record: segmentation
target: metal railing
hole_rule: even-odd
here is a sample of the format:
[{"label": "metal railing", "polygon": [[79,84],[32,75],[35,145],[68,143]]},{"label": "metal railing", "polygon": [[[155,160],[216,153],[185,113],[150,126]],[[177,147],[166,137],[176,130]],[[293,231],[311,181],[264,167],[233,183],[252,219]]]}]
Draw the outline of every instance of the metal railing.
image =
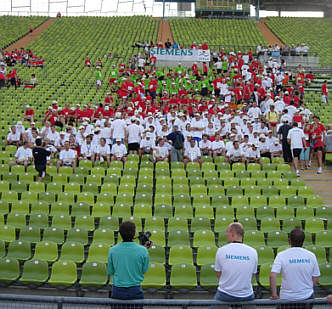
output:
[{"label": "metal railing", "polygon": [[107,298],[95,298],[73,297],[61,297],[43,296],[0,294],[0,308],[18,308],[22,309],[27,308],[53,308],[57,309],[70,308],[78,308],[82,309],[87,308],[126,308],[130,309],[147,308],[180,308],[184,309],[191,308],[229,308],[229,306],[234,305],[244,308],[253,308],[257,307],[266,308],[274,308],[279,305],[288,305],[288,308],[296,309],[305,308],[311,308],[313,304],[315,307],[320,309],[331,308],[332,305],[327,304],[327,298],[319,298],[298,302],[293,302],[278,300],[257,299],[253,301],[232,303],[220,302],[212,300],[200,300],[178,299],[174,300],[166,299],[151,299],[124,301]]}]

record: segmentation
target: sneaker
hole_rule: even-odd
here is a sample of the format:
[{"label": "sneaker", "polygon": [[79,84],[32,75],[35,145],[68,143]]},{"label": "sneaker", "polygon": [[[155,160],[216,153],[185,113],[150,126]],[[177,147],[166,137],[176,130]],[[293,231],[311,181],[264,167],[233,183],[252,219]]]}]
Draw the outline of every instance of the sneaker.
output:
[{"label": "sneaker", "polygon": [[296,173],[297,177],[300,177],[300,173],[299,170],[296,170]]},{"label": "sneaker", "polygon": [[322,174],[322,168],[318,168],[317,173],[318,174]]},{"label": "sneaker", "polygon": [[311,159],[308,164],[309,167],[311,167]]}]

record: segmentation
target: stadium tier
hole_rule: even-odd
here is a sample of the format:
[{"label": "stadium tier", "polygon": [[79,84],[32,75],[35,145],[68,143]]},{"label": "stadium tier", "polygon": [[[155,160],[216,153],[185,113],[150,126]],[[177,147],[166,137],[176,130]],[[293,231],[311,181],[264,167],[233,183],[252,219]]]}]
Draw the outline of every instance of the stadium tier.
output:
[{"label": "stadium tier", "polygon": [[37,16],[25,17],[3,16],[0,16],[1,31],[0,42],[0,49],[4,48],[16,41],[29,32],[31,27],[34,28],[38,26],[45,21],[48,17],[41,17]]},{"label": "stadium tier", "polygon": [[183,44],[188,47],[195,41],[199,43],[207,42],[212,50],[215,44],[216,49],[224,47],[226,51],[235,50],[233,51],[241,50],[242,52],[247,51],[251,48],[254,50],[258,44],[268,45],[258,28],[255,21],[251,20],[211,20],[189,18],[185,19],[171,19],[169,20],[174,40],[180,44]]},{"label": "stadium tier", "polygon": [[[330,209],[324,206],[321,199],[283,163],[279,160],[272,163],[264,163],[262,170],[255,164],[249,164],[247,170],[243,164],[234,164],[232,168],[220,158],[214,162],[207,156],[201,170],[198,164],[188,164],[186,170],[181,162],[170,163],[162,162],[153,165],[149,156],[143,156],[141,162],[138,156],[130,155],[124,166],[119,162],[112,162],[109,169],[102,166],[91,168],[91,161],[81,161],[80,166],[74,175],[71,168],[61,167],[59,173],[50,166],[47,171],[50,176],[48,183],[36,183],[34,169],[29,167],[26,172],[22,166],[15,166],[10,170],[7,164],[1,165],[1,199],[0,208],[2,224],[0,228],[0,281],[4,283],[41,284],[48,282],[50,286],[70,286],[77,282],[83,287],[94,286],[105,288],[107,283],[106,266],[108,249],[119,240],[118,230],[119,222],[129,219],[136,223],[138,232],[149,231],[154,244],[150,251],[152,265],[143,282],[143,287],[163,288],[169,285],[173,288],[195,288],[199,286],[206,288],[216,288],[217,282],[212,265],[217,248],[226,243],[225,230],[228,224],[236,220],[242,223],[246,231],[246,244],[257,248],[261,270],[258,280],[264,286],[268,275],[262,270],[271,264],[279,247],[284,248],[288,238],[288,233],[294,226],[302,226],[306,232],[305,247],[315,252],[320,264],[327,264],[326,249],[330,247],[332,236],[330,222],[326,223],[326,219],[331,217]],[[1,154],[14,154],[10,146]],[[51,277],[48,276],[48,267],[52,268]]]},{"label": "stadium tier", "polygon": [[304,18],[284,17],[280,18],[274,17],[269,17],[266,22],[266,24],[283,43],[296,46],[305,42],[312,52],[317,54],[319,57],[320,64],[326,66],[332,66],[332,61],[331,51],[332,45],[332,35],[331,31],[332,27],[332,18]]},{"label": "stadium tier", "polygon": [[[143,287],[165,290],[187,288],[200,291],[214,289],[218,284],[213,265],[217,248],[226,244],[225,230],[231,222],[239,221],[245,228],[245,243],[257,249],[259,261],[259,272],[253,286],[269,288],[269,276],[274,257],[288,244],[288,233],[296,226],[302,227],[306,234],[305,247],[315,253],[321,266],[323,287],[332,285],[330,248],[332,241],[332,229],[331,208],[325,206],[322,199],[285,163],[283,157],[261,158],[255,163],[229,163],[224,156],[201,155],[202,162],[174,162],[158,161],[151,155],[127,154],[125,162],[114,159],[109,163],[103,160],[95,162],[85,159],[78,161],[74,171],[71,166],[57,166],[58,152],[50,158],[44,182],[38,182],[38,176],[34,166],[12,165],[8,163],[16,160],[17,146],[6,145],[8,129],[19,121],[27,110],[33,107],[35,126],[46,131],[44,117],[57,123],[57,131],[70,129],[68,120],[62,128],[55,113],[60,113],[67,103],[68,114],[77,108],[81,114],[83,105],[101,103],[105,114],[110,120],[94,119],[95,125],[87,135],[98,135],[102,124],[127,117],[123,128],[135,121],[142,121],[142,139],[150,136],[148,118],[171,123],[166,129],[170,132],[175,120],[167,100],[160,118],[156,109],[153,113],[146,108],[144,118],[134,101],[131,110],[124,103],[128,97],[109,84],[109,73],[123,63],[127,65],[131,56],[140,52],[144,56],[144,49],[135,49],[132,45],[137,42],[153,41],[157,38],[158,22],[150,17],[102,17],[58,18],[37,38],[26,47],[45,60],[44,68],[16,65],[21,80],[29,79],[34,73],[39,81],[32,89],[23,87],[1,89],[0,101],[4,110],[0,116],[1,151],[0,156],[0,283],[10,286],[24,285],[28,286],[90,288],[109,289],[112,281],[108,279],[106,267],[109,248],[122,240],[118,232],[120,222],[131,220],[136,224],[137,232],[150,232],[153,245],[149,250],[151,264],[142,284]],[[266,43],[254,21],[225,20],[170,19],[174,40],[187,46],[206,41],[210,47],[247,50]],[[176,105],[177,91],[191,91],[190,97],[195,104],[215,100],[214,82],[216,72],[207,72],[208,79],[196,68],[188,73],[182,87],[178,77],[185,71],[182,66],[175,68],[176,75],[167,67],[158,80],[158,98],[154,103],[158,108],[162,106],[163,91],[168,90]],[[305,92],[305,101],[326,122],[330,121],[331,105],[320,103],[321,95]],[[136,67],[125,71],[142,94],[141,99],[150,98],[150,84],[146,82],[145,88],[139,88],[144,80],[153,78]],[[240,115],[234,116],[238,106],[230,103],[235,110],[230,111],[228,104],[212,108],[206,104],[206,110],[197,108],[198,116],[211,113],[216,118],[225,113],[239,122]],[[226,88],[232,85],[230,79],[242,77],[225,60],[228,82],[217,80]],[[78,131],[87,128],[92,117],[79,116],[70,125]],[[99,60],[102,64],[100,70],[84,65],[87,58],[95,65]],[[96,87],[96,72],[101,72],[103,82],[100,88]],[[223,140],[235,138],[229,129]],[[22,121],[27,130],[32,125],[29,121]],[[127,90],[132,100],[134,96],[130,85]],[[247,120],[251,121],[258,118],[254,112]],[[113,143],[113,135],[108,134],[109,145]],[[201,92],[195,94],[191,82]],[[235,102],[235,93],[227,92],[224,97],[232,95]],[[126,83],[119,74],[117,82]],[[193,113],[188,111],[188,118],[195,118]],[[266,127],[261,135],[270,134]],[[261,100],[269,94],[264,90]],[[180,108],[175,114],[180,120]],[[110,118],[108,110],[115,109]],[[129,116],[133,108],[138,111]],[[63,149],[62,140],[58,149]],[[294,89],[294,97],[299,95]]]}]

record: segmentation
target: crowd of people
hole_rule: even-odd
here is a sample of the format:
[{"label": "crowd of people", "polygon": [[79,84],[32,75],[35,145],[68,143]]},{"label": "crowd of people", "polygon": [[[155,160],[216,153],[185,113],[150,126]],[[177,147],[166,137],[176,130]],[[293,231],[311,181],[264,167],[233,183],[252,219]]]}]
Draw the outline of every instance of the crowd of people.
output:
[{"label": "crowd of people", "polygon": [[[297,175],[300,169],[310,168],[312,155],[316,155],[318,160],[318,173],[322,172],[322,155],[326,133],[324,126],[319,121],[319,117],[312,114],[305,104],[304,84],[307,76],[303,70],[291,71],[283,67],[281,63],[272,59],[261,65],[252,53],[225,53],[223,49],[216,55],[212,54],[212,63],[194,64],[186,69],[180,62],[176,67],[165,72],[154,66],[154,55],[147,53],[139,53],[131,58],[127,64],[113,65],[105,78],[97,65],[97,87],[101,87],[107,77],[109,92],[102,103],[71,106],[67,104],[61,108],[54,100],[45,112],[42,127],[37,128],[34,121],[34,111],[32,107],[26,106],[23,117],[24,121],[30,121],[30,127],[25,129],[20,121],[11,128],[6,144],[32,148],[38,136],[51,152],[50,159],[59,156],[58,166],[67,165],[75,169],[80,160],[91,160],[93,165],[105,161],[109,167],[111,160],[125,161],[128,153],[149,154],[154,162],[174,160],[202,163],[202,156],[224,156],[226,161],[231,163],[238,162],[262,164],[261,157],[265,157],[271,160],[275,157],[283,157],[286,162],[293,162]],[[33,159],[23,160],[17,154],[15,164],[31,164]]]},{"label": "crowd of people", "polygon": [[31,74],[31,78],[27,80],[22,80],[17,72],[17,68],[16,67],[19,63],[27,67],[37,67],[44,68],[44,60],[42,57],[38,57],[30,50],[26,50],[23,48],[17,49],[10,52],[6,51],[2,52],[0,50],[0,88],[7,87],[9,88],[12,87],[16,89],[18,87],[33,88],[38,85],[38,81],[34,73]]}]

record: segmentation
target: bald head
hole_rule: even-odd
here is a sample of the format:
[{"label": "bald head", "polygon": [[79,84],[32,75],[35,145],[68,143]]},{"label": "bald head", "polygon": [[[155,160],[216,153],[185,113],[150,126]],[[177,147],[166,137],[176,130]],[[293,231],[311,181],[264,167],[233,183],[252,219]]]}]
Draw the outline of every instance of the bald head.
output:
[{"label": "bald head", "polygon": [[228,243],[236,241],[237,242],[241,242],[243,241],[244,231],[242,224],[238,222],[234,222],[236,223],[231,223],[228,227],[226,231],[226,238]]}]

